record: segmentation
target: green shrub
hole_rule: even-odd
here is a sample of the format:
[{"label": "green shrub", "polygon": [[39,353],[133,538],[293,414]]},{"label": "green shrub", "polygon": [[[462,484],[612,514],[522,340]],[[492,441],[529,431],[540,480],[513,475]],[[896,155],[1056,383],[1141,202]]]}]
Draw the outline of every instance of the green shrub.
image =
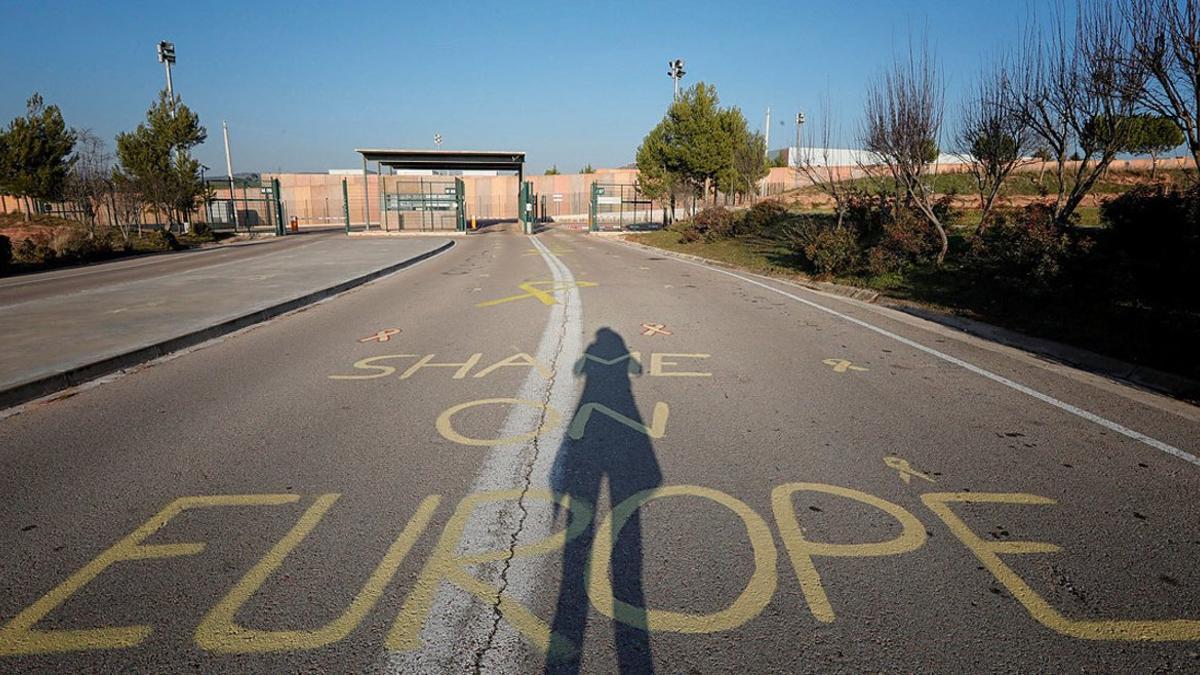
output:
[{"label": "green shrub", "polygon": [[671,225],[671,229],[679,233],[682,241],[689,243],[703,240],[710,243],[735,236],[739,232],[740,219],[737,215],[720,206],[704,208],[691,219],[677,221]]},{"label": "green shrub", "polygon": [[777,200],[765,200],[755,204],[743,214],[740,230],[746,233],[758,234],[775,232],[785,221],[788,213],[787,208]]},{"label": "green shrub", "polygon": [[1053,290],[1062,280],[1064,268],[1075,254],[1084,252],[1086,243],[1074,242],[1068,232],[1055,223],[1050,209],[1040,203],[1015,211],[997,213],[994,222],[972,240],[964,264],[966,272],[981,286],[1000,287],[1021,295],[1039,294]]},{"label": "green shrub", "polygon": [[1186,189],[1171,189],[1161,184],[1137,186],[1125,193],[1108,201],[1101,206],[1101,217],[1104,223],[1113,230],[1113,246],[1131,284],[1134,297],[1143,302],[1199,307],[1200,303],[1196,293],[1196,273],[1200,268],[1200,186],[1194,185]]},{"label": "green shrub", "polygon": [[175,251],[183,248],[173,233],[167,229],[163,228],[154,231],[147,237],[148,241],[154,249]]},{"label": "green shrub", "polygon": [[54,262],[56,255],[55,251],[50,245],[50,238],[46,234],[38,232],[23,240],[16,250],[15,259],[20,262],[33,265],[45,264]]},{"label": "green shrub", "polygon": [[844,227],[822,229],[804,249],[804,253],[816,273],[823,276],[846,274],[853,272],[858,266],[862,251],[857,235],[853,230]]},{"label": "green shrub", "polygon": [[737,226],[737,219],[733,213],[721,206],[716,206],[703,209],[693,218],[693,226],[708,243],[732,237],[736,234]]},{"label": "green shrub", "polygon": [[[888,265],[901,267],[911,264],[927,263],[933,260],[940,248],[940,240],[935,229],[922,212],[889,194],[867,192],[860,189],[849,192],[844,223],[857,230],[861,239],[871,244],[870,249],[880,248],[881,252],[875,254],[876,263],[881,263],[886,259]],[[948,229],[957,219],[957,213],[952,207],[952,198],[944,197],[933,204],[933,211]]]},{"label": "green shrub", "polygon": [[877,245],[870,248],[867,252],[867,269],[873,275],[878,276],[897,273],[903,270],[904,266],[904,261],[896,254],[892,251],[882,246]]},{"label": "green shrub", "polygon": [[802,257],[810,271],[822,276],[851,274],[856,271],[862,258],[863,248],[859,234],[853,227],[837,227],[835,222],[828,218],[811,216],[801,218],[787,228],[785,238],[790,248]]},{"label": "green shrub", "polygon": [[194,239],[204,241],[214,241],[214,234],[210,225],[203,222],[199,222],[197,223],[192,223],[191,230],[191,234]]},{"label": "green shrub", "polygon": [[6,273],[10,268],[13,258],[13,251],[10,238],[0,234],[0,273]]},{"label": "green shrub", "polygon": [[61,228],[54,233],[50,241],[50,245],[54,252],[56,259],[66,262],[85,262],[105,257],[111,252],[112,248],[109,239],[103,235],[95,236],[80,228]]}]

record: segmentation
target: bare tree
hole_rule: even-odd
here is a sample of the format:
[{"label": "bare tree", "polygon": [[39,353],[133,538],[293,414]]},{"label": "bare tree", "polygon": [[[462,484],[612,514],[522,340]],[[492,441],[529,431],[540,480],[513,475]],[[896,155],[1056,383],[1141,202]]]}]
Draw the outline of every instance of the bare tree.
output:
[{"label": "bare tree", "polygon": [[834,153],[834,139],[840,137],[840,131],[827,95],[822,98],[820,117],[817,129],[817,145],[804,148],[798,147],[795,170],[820,191],[832,199],[837,219],[837,227],[842,228],[848,205],[850,189],[836,164]]},{"label": "bare tree", "polygon": [[936,171],[930,172],[930,165],[936,163],[944,111],[944,87],[938,67],[925,39],[918,50],[910,43],[907,58],[897,59],[892,69],[868,84],[862,143],[865,149],[877,156],[889,171],[899,193],[910,205],[920,212],[936,231],[940,241],[936,262],[941,266],[948,250],[948,239],[945,227],[934,209],[934,191],[930,178]]},{"label": "bare tree", "polygon": [[[1019,119],[1051,150],[1055,164],[1057,192],[1053,209],[1054,220],[1064,226],[1116,155],[1127,146],[1133,128],[1124,121],[1134,114],[1145,80],[1145,70],[1131,57],[1131,36],[1117,19],[1113,7],[1102,0],[1079,0],[1072,32],[1060,6],[1047,36],[1036,24],[1029,27],[1016,59],[1016,66],[1007,82],[1006,95]],[[1068,160],[1074,154],[1078,161]]]},{"label": "bare tree", "polygon": [[76,159],[66,180],[64,187],[65,196],[82,216],[92,239],[96,236],[100,213],[107,207],[111,208],[111,202],[108,198],[112,190],[113,155],[108,152],[103,141],[90,130],[76,130]]},{"label": "bare tree", "polygon": [[118,171],[114,171],[111,175],[113,189],[109,194],[109,201],[114,223],[121,235],[124,243],[128,246],[132,235],[132,231],[135,226],[138,234],[142,235],[142,222],[145,208],[147,203],[144,197],[138,190],[136,184]]},{"label": "bare tree", "polygon": [[1125,22],[1132,38],[1133,54],[1139,65],[1147,71],[1149,82],[1142,93],[1141,103],[1155,113],[1171,119],[1183,133],[1200,178],[1200,0],[1126,0],[1121,4]]},{"label": "bare tree", "polygon": [[960,127],[956,137],[957,153],[968,166],[975,180],[981,210],[979,232],[986,227],[989,215],[1008,175],[1023,162],[1030,149],[1030,134],[1023,118],[1012,110],[1005,95],[1008,79],[1007,67],[998,63],[993,69],[982,73],[975,92],[963,104]]}]

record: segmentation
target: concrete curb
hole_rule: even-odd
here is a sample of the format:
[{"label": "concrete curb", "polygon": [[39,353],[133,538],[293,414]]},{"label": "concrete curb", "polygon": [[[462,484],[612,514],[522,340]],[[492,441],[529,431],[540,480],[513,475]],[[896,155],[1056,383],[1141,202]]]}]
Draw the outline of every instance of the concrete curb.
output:
[{"label": "concrete curb", "polygon": [[[875,303],[880,296],[879,292],[868,289],[793,277],[774,277],[757,272],[752,272],[767,278],[778,278],[805,288],[850,298],[869,303]],[[629,241],[622,238],[611,238],[610,240],[630,247],[637,248],[650,252],[659,253],[716,266],[741,271],[750,271],[729,263],[690,254],[686,254]]]},{"label": "concrete curb", "polygon": [[6,409],[169,354],[242,329],[339,294],[437,255],[451,248],[456,243],[452,240],[436,248],[394,264],[313,292],[216,324],[132,350],[118,355],[18,384],[0,391],[0,410]]},{"label": "concrete curb", "polygon": [[964,332],[977,337],[1039,355],[1075,368],[1125,382],[1190,402],[1200,402],[1200,383],[1190,378],[1127,362],[1084,349],[1047,339],[1030,336],[1012,330],[975,320],[905,303],[883,301],[880,305]]}]

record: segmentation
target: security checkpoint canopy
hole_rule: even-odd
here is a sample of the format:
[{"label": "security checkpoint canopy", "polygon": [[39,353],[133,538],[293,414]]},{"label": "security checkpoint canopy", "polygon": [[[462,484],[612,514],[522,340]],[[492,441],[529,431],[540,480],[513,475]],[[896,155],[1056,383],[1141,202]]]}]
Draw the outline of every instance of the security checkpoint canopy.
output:
[{"label": "security checkpoint canopy", "polygon": [[374,161],[381,165],[398,169],[485,170],[514,171],[523,174],[524,152],[508,151],[469,151],[360,148],[355,151],[361,154],[365,162]]}]

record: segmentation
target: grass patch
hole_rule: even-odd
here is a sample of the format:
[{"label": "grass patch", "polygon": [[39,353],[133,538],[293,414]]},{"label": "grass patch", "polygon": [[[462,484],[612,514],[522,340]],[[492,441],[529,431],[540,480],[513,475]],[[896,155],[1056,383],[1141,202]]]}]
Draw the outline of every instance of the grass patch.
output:
[{"label": "grass patch", "polygon": [[[836,283],[873,289],[892,299],[907,301],[1019,331],[1026,334],[1063,342],[1128,361],[1200,379],[1200,361],[1194,358],[1194,346],[1200,331],[1200,313],[1183,310],[1159,310],[1109,298],[1099,289],[1094,295],[1048,294],[1034,301],[1005,297],[1005,291],[972,283],[959,262],[968,246],[971,229],[967,222],[951,234],[951,251],[944,268],[924,264],[885,274],[829,278]],[[787,246],[769,237],[753,236],[709,242],[683,242],[677,232],[667,230],[628,236],[632,242],[702,257],[767,275],[809,278],[804,260],[792,253]],[[1110,235],[1108,229],[1089,229],[1089,236],[1100,239]],[[1102,274],[1105,260],[1092,261]]]},{"label": "grass patch", "polygon": [[741,267],[757,273],[794,275],[803,273],[801,261],[793,255],[790,250],[779,242],[768,238],[754,237],[721,240],[714,242],[683,242],[678,233],[670,230],[658,231],[626,236],[630,241],[667,250],[693,255]]}]

